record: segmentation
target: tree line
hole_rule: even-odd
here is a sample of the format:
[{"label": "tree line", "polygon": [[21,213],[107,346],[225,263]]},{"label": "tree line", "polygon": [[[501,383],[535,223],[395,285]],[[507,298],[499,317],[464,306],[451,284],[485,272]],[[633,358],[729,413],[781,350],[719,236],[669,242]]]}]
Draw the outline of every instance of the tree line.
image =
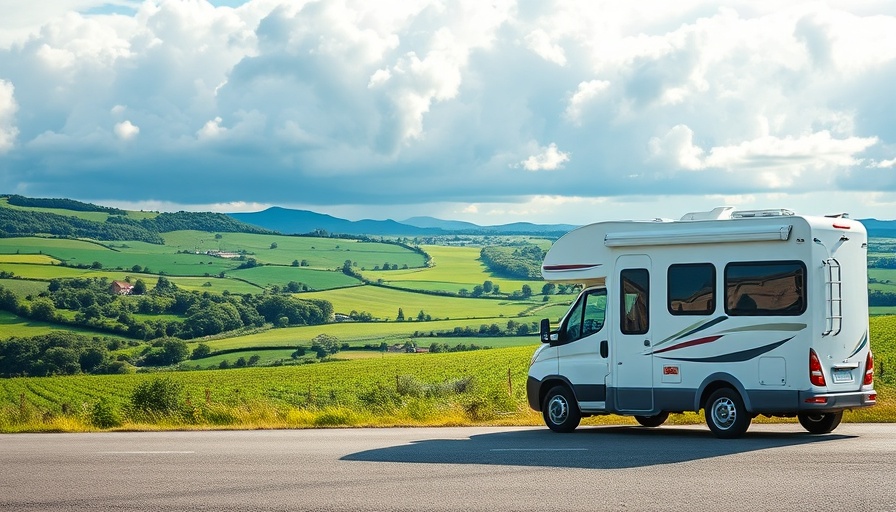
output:
[{"label": "tree line", "polygon": [[121,339],[89,337],[69,332],[54,332],[48,334],[27,338],[15,337],[0,341],[0,377],[68,375],[81,373],[100,374],[128,373],[130,365],[126,362],[113,359],[110,351],[120,349],[125,344]]},{"label": "tree line", "polygon": [[223,214],[207,212],[187,212],[161,213],[154,217],[136,220],[123,215],[110,215],[103,223],[54,213],[4,208],[0,207],[0,237],[9,237],[30,236],[38,233],[70,238],[89,238],[102,241],[121,240],[129,240],[142,241],[155,244],[163,244],[164,240],[160,233],[182,230],[195,230],[211,232],[235,232],[261,234],[276,234],[272,231],[249,225]]},{"label": "tree line", "polygon": [[97,205],[64,198],[30,198],[13,194],[4,196],[10,205],[24,207],[47,208],[62,209],[85,212],[101,212],[116,215],[125,215],[126,211],[116,208]]},{"label": "tree line", "polygon": [[[170,337],[189,339],[218,334],[247,327],[260,327],[268,323],[280,327],[299,325],[316,325],[328,322],[333,317],[333,306],[329,301],[318,299],[302,299],[281,295],[234,295],[182,290],[164,276],[160,276],[154,288],[143,294],[147,287],[140,279],[133,285],[136,295],[124,296],[113,293],[110,282],[105,278],[53,279],[47,290],[36,297],[21,299],[11,291],[0,286],[0,308],[24,317],[36,320],[82,326],[143,340]],[[152,319],[140,318],[135,314],[152,315],[177,315],[177,319]],[[59,310],[75,311],[74,316],[61,314]]]},{"label": "tree line", "polygon": [[481,248],[480,257],[484,264],[495,274],[506,277],[520,279],[541,279],[541,266],[546,252],[536,245],[527,245],[519,247],[504,247],[492,246]]}]

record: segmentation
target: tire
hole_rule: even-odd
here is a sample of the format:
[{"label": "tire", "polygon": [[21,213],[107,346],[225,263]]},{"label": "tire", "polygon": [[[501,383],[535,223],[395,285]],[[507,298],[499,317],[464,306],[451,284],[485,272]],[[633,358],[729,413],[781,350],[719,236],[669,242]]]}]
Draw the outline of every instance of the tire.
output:
[{"label": "tire", "polygon": [[545,398],[542,409],[543,417],[546,424],[551,430],[555,432],[566,433],[571,432],[578,426],[581,419],[581,414],[574,397],[569,389],[561,384],[550,389]]},{"label": "tire", "polygon": [[814,413],[806,412],[798,414],[798,419],[801,425],[811,434],[826,434],[832,432],[840,423],[842,419],[843,411],[833,413]]},{"label": "tire", "polygon": [[650,416],[633,416],[639,424],[645,427],[659,427],[668,419],[669,413],[664,411],[656,415]]},{"label": "tire", "polygon": [[731,439],[739,437],[745,433],[750,425],[752,418],[747,411],[741,397],[737,391],[726,387],[717,390],[711,394],[705,404],[704,411],[706,423],[716,437],[724,439]]}]

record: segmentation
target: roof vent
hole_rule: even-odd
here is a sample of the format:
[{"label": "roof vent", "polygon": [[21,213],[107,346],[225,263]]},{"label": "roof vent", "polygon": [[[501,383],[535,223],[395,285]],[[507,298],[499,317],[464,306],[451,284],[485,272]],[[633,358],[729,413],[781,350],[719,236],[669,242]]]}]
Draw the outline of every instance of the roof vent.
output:
[{"label": "roof vent", "polygon": [[681,219],[682,221],[703,220],[722,220],[731,218],[731,215],[734,210],[734,207],[726,206],[724,207],[718,207],[708,212],[693,212],[685,214]]},{"label": "roof vent", "polygon": [[762,209],[760,210],[745,210],[732,212],[731,218],[746,218],[767,217],[794,216],[795,214],[792,210],[786,209]]}]

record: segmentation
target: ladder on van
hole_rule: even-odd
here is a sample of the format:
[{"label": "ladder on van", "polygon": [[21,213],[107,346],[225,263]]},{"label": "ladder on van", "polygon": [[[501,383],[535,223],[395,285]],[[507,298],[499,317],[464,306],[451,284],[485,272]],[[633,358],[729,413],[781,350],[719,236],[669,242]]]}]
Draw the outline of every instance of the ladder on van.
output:
[{"label": "ladder on van", "polygon": [[840,333],[842,326],[842,301],[841,270],[839,262],[834,258],[830,258],[824,261],[824,265],[826,269],[826,321],[825,330],[821,336],[835,335]]}]

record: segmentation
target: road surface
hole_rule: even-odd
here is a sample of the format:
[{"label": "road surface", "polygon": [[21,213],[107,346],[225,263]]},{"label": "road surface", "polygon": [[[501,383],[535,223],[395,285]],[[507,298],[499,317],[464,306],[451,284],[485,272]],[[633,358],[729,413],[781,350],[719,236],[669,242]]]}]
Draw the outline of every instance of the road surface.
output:
[{"label": "road surface", "polygon": [[544,428],[431,428],[0,435],[0,511],[463,511],[684,510],[827,510],[896,511],[896,424],[843,424],[831,435],[809,436],[796,424],[754,425],[742,439],[716,440],[704,426],[647,428],[606,426],[584,427],[571,434],[555,434]]}]

